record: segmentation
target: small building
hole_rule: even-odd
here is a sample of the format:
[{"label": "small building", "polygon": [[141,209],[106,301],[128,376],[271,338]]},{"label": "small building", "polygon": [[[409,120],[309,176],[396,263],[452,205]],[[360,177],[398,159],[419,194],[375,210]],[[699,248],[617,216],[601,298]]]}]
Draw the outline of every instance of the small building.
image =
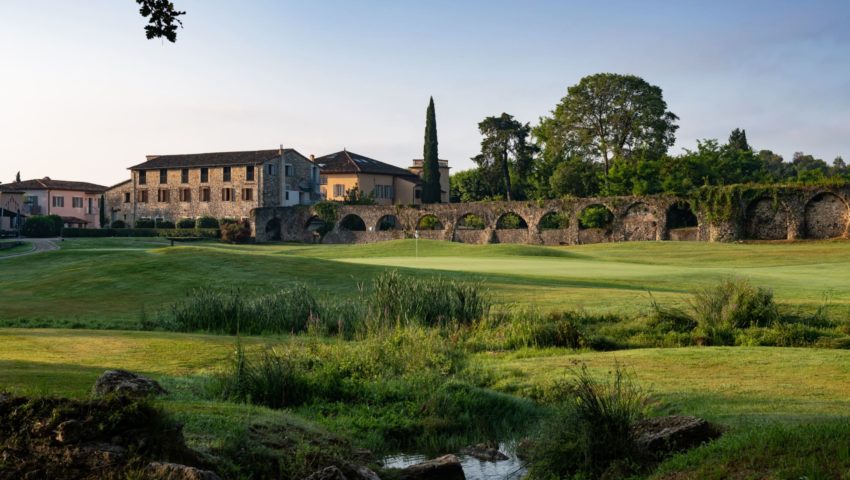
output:
[{"label": "small building", "polygon": [[205,216],[237,219],[248,218],[252,209],[262,207],[309,205],[319,200],[319,170],[311,161],[293,149],[281,148],[270,150],[171,155],[149,155],[143,163],[130,167],[130,179],[110,187],[104,195],[109,221],[121,220],[130,225],[141,219],[167,220],[174,222],[184,218],[194,219]]},{"label": "small building", "polygon": [[[441,190],[441,198],[440,203],[450,203],[450,173],[449,171],[451,167],[448,166],[448,160],[443,159],[439,159],[440,184]],[[421,178],[424,161],[423,159],[414,159],[412,166],[407,168]]]},{"label": "small building", "polygon": [[0,189],[0,232],[17,230],[21,227],[25,217],[22,212],[23,208],[23,191],[7,190]]},{"label": "small building", "polygon": [[68,227],[89,228],[100,228],[100,201],[107,187],[85,182],[54,180],[48,177],[40,179],[28,180],[0,185],[0,191],[10,194],[15,191],[20,194],[22,203],[20,212],[21,216],[42,215],[57,215],[62,217],[64,225]]},{"label": "small building", "polygon": [[[409,169],[405,169],[345,150],[313,159],[320,170],[321,178],[321,193],[324,200],[343,201],[347,193],[356,188],[363,194],[371,196],[378,205],[400,204],[412,205],[421,203],[421,160],[414,160],[414,165]],[[442,201],[448,203],[449,193],[448,162],[441,159],[441,183],[443,192]]]}]

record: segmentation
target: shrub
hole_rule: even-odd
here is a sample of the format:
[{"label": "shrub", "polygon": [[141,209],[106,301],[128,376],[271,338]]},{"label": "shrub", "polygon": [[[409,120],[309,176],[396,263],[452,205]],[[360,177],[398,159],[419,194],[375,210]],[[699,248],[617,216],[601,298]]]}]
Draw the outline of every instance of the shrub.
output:
[{"label": "shrub", "polygon": [[57,236],[61,233],[62,223],[61,217],[54,215],[47,216],[35,215],[27,218],[22,227],[21,231],[24,236],[40,238],[51,237]]},{"label": "shrub", "polygon": [[372,314],[370,320],[373,327],[385,328],[409,322],[430,327],[439,327],[451,325],[469,325],[487,315],[491,304],[489,296],[480,283],[465,283],[450,281],[440,278],[427,278],[403,277],[396,271],[391,271],[375,277],[369,303]]},{"label": "shrub", "polygon": [[219,228],[219,221],[213,217],[204,216],[197,219],[196,226],[200,229],[204,229]]},{"label": "shrub", "polygon": [[71,228],[63,228],[61,232],[61,236],[70,238],[77,237],[112,237],[114,234],[112,229],[105,228],[99,229]]},{"label": "shrub", "polygon": [[422,217],[419,221],[417,225],[417,230],[443,230],[444,227],[437,217],[433,215],[427,215]]},{"label": "shrub", "polygon": [[678,308],[664,307],[658,304],[653,297],[651,303],[652,310],[650,316],[647,321],[647,326],[651,329],[661,333],[672,332],[685,333],[690,332],[697,326],[697,322],[686,312]]},{"label": "shrub", "polygon": [[156,223],[156,228],[163,229],[173,229],[176,227],[175,226],[174,222],[166,220],[157,220]]},{"label": "shrub", "polygon": [[145,229],[149,228],[151,229],[155,228],[155,220],[148,218],[141,218],[134,221],[134,228],[139,229]]},{"label": "shrub", "polygon": [[245,219],[231,222],[228,220],[223,219],[221,229],[221,237],[223,241],[234,243],[243,243],[248,241],[251,237],[251,229],[250,222]]},{"label": "shrub", "polygon": [[613,213],[605,207],[601,205],[592,205],[583,210],[578,217],[579,227],[583,229],[598,228],[610,228],[614,218]]},{"label": "shrub", "polygon": [[541,219],[540,223],[540,227],[542,230],[553,229],[565,229],[569,227],[569,217],[561,213],[551,213],[546,215]]},{"label": "shrub", "polygon": [[296,360],[284,353],[279,353],[273,349],[264,351],[258,358],[248,358],[240,342],[237,342],[236,350],[229,369],[218,377],[219,383],[218,388],[221,396],[226,399],[253,403],[273,408],[282,408],[300,405],[310,398],[309,384]]},{"label": "shrub", "polygon": [[746,280],[727,279],[714,286],[697,291],[693,294],[690,304],[698,325],[696,334],[699,339],[698,343],[707,343],[717,345],[728,345],[734,343],[734,329],[753,327],[767,327],[779,319],[778,309],[773,299],[772,291],[761,287],[754,287]]},{"label": "shrub", "polygon": [[611,378],[606,381],[599,381],[592,377],[585,365],[575,372],[572,380],[563,385],[562,396],[551,419],[546,422],[532,444],[529,471],[530,478],[620,478],[632,473],[636,451],[631,432],[632,425],[643,416],[646,395],[637,388],[620,366],[616,365]]},{"label": "shrub", "polygon": [[196,223],[195,219],[189,218],[182,218],[176,224],[177,228],[184,229],[191,229],[195,228],[196,224]]},{"label": "shrub", "polygon": [[524,219],[517,214],[512,212],[508,212],[499,218],[497,222],[497,229],[527,229],[528,226]]},{"label": "shrub", "polygon": [[461,218],[458,222],[458,228],[465,229],[479,230],[483,230],[486,226],[485,222],[481,217],[474,214],[467,214]]},{"label": "shrub", "polygon": [[121,229],[126,228],[126,223],[122,220],[116,220],[111,223],[110,227],[113,229]]}]

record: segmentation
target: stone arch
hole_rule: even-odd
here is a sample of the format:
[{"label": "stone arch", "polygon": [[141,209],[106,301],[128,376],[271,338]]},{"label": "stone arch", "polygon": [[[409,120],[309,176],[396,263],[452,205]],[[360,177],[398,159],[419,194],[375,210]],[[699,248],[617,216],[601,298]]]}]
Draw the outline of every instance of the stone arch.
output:
[{"label": "stone arch", "polygon": [[595,203],[584,206],[578,215],[578,243],[583,244],[611,242],[614,222],[614,215],[611,209],[606,205],[599,203]]},{"label": "stone arch", "polygon": [[458,221],[456,223],[456,229],[461,230],[484,230],[486,227],[486,220],[482,217],[474,213],[470,212],[458,217]]},{"label": "stone arch", "polygon": [[538,225],[538,230],[542,231],[549,230],[558,230],[567,229],[569,226],[569,216],[560,211],[549,211],[540,218]]},{"label": "stone arch", "polygon": [[656,236],[658,220],[654,210],[647,203],[641,202],[636,202],[629,206],[623,215],[623,241],[643,241],[656,240]]},{"label": "stone arch", "polygon": [[417,219],[416,226],[416,230],[444,230],[444,225],[436,215],[432,214],[424,214]]},{"label": "stone arch", "polygon": [[528,225],[524,218],[515,212],[509,211],[499,216],[496,222],[496,229],[501,230],[528,229]]},{"label": "stone arch", "polygon": [[375,229],[377,231],[384,231],[401,230],[402,228],[399,220],[397,216],[390,214],[383,216],[379,218],[376,224]]},{"label": "stone arch", "polygon": [[352,231],[366,231],[366,225],[363,219],[359,215],[351,213],[346,215],[342,218],[338,224],[340,229]]},{"label": "stone arch", "polygon": [[848,206],[841,198],[830,192],[821,192],[810,199],[806,204],[804,212],[804,237],[813,239],[842,237],[846,234],[848,221]]},{"label": "stone arch", "polygon": [[666,228],[670,240],[679,241],[697,241],[699,236],[698,234],[699,224],[698,219],[688,202],[677,202],[672,204],[667,208],[666,217]]},{"label": "stone arch", "polygon": [[788,238],[789,222],[789,214],[786,206],[777,200],[767,197],[762,197],[754,200],[747,206],[745,213],[745,221],[744,230],[745,238],[749,239],[766,240],[782,240]]},{"label": "stone arch", "polygon": [[278,217],[274,217],[267,222],[265,228],[266,239],[270,241],[279,241],[282,239],[281,234],[281,221]]},{"label": "stone arch", "polygon": [[304,227],[306,231],[310,233],[323,230],[327,228],[327,222],[323,219],[317,215],[313,215],[306,221]]}]

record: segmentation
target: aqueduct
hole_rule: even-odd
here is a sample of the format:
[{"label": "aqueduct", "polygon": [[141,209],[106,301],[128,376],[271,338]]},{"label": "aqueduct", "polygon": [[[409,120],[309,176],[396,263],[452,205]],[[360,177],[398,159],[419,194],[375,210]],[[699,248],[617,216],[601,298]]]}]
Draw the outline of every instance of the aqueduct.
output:
[{"label": "aqueduct", "polygon": [[[470,243],[516,243],[550,245],[562,245],[649,240],[733,241],[746,240],[785,240],[847,237],[850,218],[850,187],[783,187],[768,193],[752,193],[732,201],[725,215],[717,215],[691,199],[667,196],[578,198],[565,200],[439,204],[418,206],[336,205],[331,216],[325,211],[325,219],[315,207],[280,207],[255,209],[251,214],[257,242],[282,240],[287,241],[332,243],[364,243],[412,237],[417,230],[421,238]],[[591,208],[605,220],[602,224],[585,225],[580,221]]]}]

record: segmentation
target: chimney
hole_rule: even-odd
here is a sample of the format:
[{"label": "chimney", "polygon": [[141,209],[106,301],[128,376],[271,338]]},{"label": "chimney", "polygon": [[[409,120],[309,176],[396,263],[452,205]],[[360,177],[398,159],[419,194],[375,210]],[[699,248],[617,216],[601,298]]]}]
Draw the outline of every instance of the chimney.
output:
[{"label": "chimney", "polygon": [[315,156],[314,154],[310,154],[309,157],[310,161],[313,162],[315,161]]},{"label": "chimney", "polygon": [[280,144],[279,147],[279,155],[282,156],[283,156],[284,152],[283,144]]}]

